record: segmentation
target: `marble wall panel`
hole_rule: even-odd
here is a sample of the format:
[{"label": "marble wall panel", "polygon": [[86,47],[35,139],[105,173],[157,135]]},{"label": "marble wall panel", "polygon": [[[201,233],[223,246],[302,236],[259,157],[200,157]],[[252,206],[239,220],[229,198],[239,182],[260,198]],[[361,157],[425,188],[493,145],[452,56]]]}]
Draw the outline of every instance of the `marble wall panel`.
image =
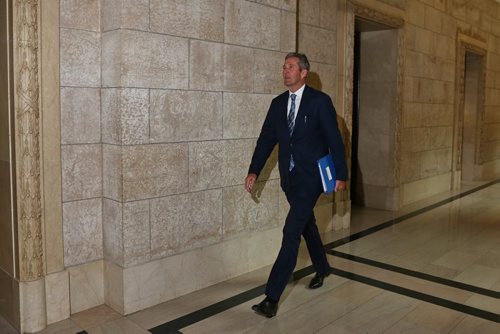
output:
[{"label": "marble wall panel", "polygon": [[406,8],[408,22],[419,26],[422,27],[425,25],[425,7],[426,7],[422,2],[418,1],[409,1],[407,5],[407,10]]},{"label": "marble wall panel", "polygon": [[255,139],[241,139],[239,140],[226,140],[223,144],[223,166],[222,170],[224,187],[236,185],[244,185],[244,180],[247,175],[252,156],[255,146]]},{"label": "marble wall panel", "polygon": [[401,178],[406,181],[409,182],[445,173],[451,171],[452,149],[442,149],[440,150],[436,150],[403,154],[401,164]]},{"label": "marble wall panel", "polygon": [[255,2],[278,8],[280,8],[281,4],[281,0],[256,0]]},{"label": "marble wall panel", "polygon": [[[337,98],[337,82],[336,78],[337,70],[337,66],[333,64],[326,64],[320,63],[310,62],[311,66],[310,74],[309,72],[306,83],[311,86],[317,89],[322,91],[327,94],[332,98],[334,106],[336,104]],[[340,114],[342,112],[338,111]]]},{"label": "marble wall panel", "polygon": [[288,11],[297,12],[297,0],[281,0],[281,8]]},{"label": "marble wall panel", "polygon": [[123,266],[124,260],[124,237],[122,220],[123,220],[123,207],[122,203],[104,198],[102,204],[103,208],[102,213],[103,251],[104,260]]},{"label": "marble wall panel", "polygon": [[197,91],[155,90],[151,91],[151,106],[150,111],[151,125],[151,142],[189,141],[219,139],[222,138],[222,93]]},{"label": "marble wall panel", "polygon": [[102,202],[100,198],[94,199],[63,203],[63,225],[64,247],[64,266],[71,266],[100,259],[103,257],[102,220]]},{"label": "marble wall panel", "polygon": [[223,170],[224,154],[226,145],[224,141],[206,141],[202,142],[193,142],[189,143],[189,191],[198,191],[207,189],[220,188],[225,181]]},{"label": "marble wall panel", "polygon": [[445,173],[428,178],[412,182],[405,183],[405,180],[402,180],[401,192],[402,198],[402,205],[407,205],[415,202],[449,190],[451,182],[451,173]]},{"label": "marble wall panel", "polygon": [[405,107],[403,109],[402,125],[405,127],[416,127],[439,126],[453,126],[453,119],[454,105],[448,104],[438,104],[416,103],[405,103]]},{"label": "marble wall panel", "polygon": [[298,30],[298,45],[301,50],[306,50],[309,61],[313,61],[323,63],[332,63],[336,58],[337,53],[336,38],[336,34],[329,30],[303,24],[300,24]]},{"label": "marble wall panel", "polygon": [[320,0],[320,4],[319,23],[320,27],[331,30],[337,30],[338,21],[337,18],[337,10],[338,2],[329,0]]},{"label": "marble wall panel", "polygon": [[80,30],[64,29],[60,29],[60,86],[67,86],[99,87],[101,83],[101,42],[100,33]]},{"label": "marble wall panel", "polygon": [[127,29],[145,30],[149,30],[149,0],[103,0],[102,5],[102,31],[108,31],[122,28]]},{"label": "marble wall panel", "polygon": [[103,267],[104,283],[104,294],[105,304],[108,305],[119,313],[124,314],[124,274],[122,268],[108,261],[104,261]]},{"label": "marble wall panel", "polygon": [[280,46],[280,23],[281,11],[278,9],[262,5],[241,0],[227,0],[225,10],[224,41],[227,43],[274,50],[279,50]]},{"label": "marble wall panel", "polygon": [[296,50],[296,12],[282,11],[281,14],[281,21],[280,44],[280,50],[284,52],[292,52]]},{"label": "marble wall panel", "polygon": [[123,182],[122,153],[122,149],[120,146],[104,144],[102,149],[103,151],[103,196],[107,198],[112,199],[116,201],[122,201],[123,195]]},{"label": "marble wall panel", "polygon": [[151,252],[153,258],[158,258],[222,241],[222,190],[219,189],[184,194],[155,199],[151,200]]},{"label": "marble wall panel", "polygon": [[287,90],[283,83],[282,70],[286,53],[262,50],[255,50],[254,53],[255,60],[254,71],[254,93],[262,93],[277,94]]},{"label": "marble wall panel", "polygon": [[299,0],[299,4],[298,17],[300,23],[305,24],[311,25],[318,26],[320,22],[320,0]]},{"label": "marble wall panel", "polygon": [[[274,150],[271,153],[259,176],[258,181],[262,181],[274,179],[278,179],[280,177],[279,173],[278,164],[278,156],[279,146],[275,146]],[[250,164],[251,160],[243,161],[245,168],[240,172],[245,174],[248,172],[248,168]]]},{"label": "marble wall panel", "polygon": [[241,234],[273,227],[278,224],[278,198],[279,180],[268,180],[270,181],[256,183],[253,196],[247,193],[245,189],[241,185],[224,188],[223,200],[224,214],[223,212],[224,229],[223,234],[225,238],[230,238]]},{"label": "marble wall panel", "polygon": [[98,0],[60,0],[60,26],[63,28],[68,28],[86,30],[100,32],[101,2]]},{"label": "marble wall panel", "polygon": [[146,89],[120,89],[108,88],[102,90],[102,117],[103,133],[102,138],[104,143],[129,145],[132,144],[144,144],[149,142],[149,91]]},{"label": "marble wall panel", "polygon": [[123,204],[123,233],[124,255],[124,266],[127,267],[150,261],[150,243],[151,239],[150,216],[150,206],[149,201],[136,201]]},{"label": "marble wall panel", "polygon": [[188,70],[189,60],[187,39],[170,36],[130,30],[121,30],[103,33],[103,85],[109,87],[161,88],[187,89],[188,85]]},{"label": "marble wall panel", "polygon": [[150,0],[151,26],[151,31],[170,34],[178,36],[194,38],[203,40],[220,41],[224,41],[224,0]]},{"label": "marble wall panel", "polygon": [[102,195],[102,160],[101,145],[97,144],[91,144],[87,145],[64,145],[61,149],[62,171],[62,196],[64,202],[68,201],[99,197]]},{"label": "marble wall panel", "polygon": [[45,276],[46,311],[47,313],[47,324],[51,324],[66,319],[70,317],[70,303],[69,280],[69,274],[66,270],[61,272],[53,273]]},{"label": "marble wall panel", "polygon": [[177,144],[166,144],[140,145],[123,147],[123,201],[130,201],[163,196],[185,192],[188,188],[188,144],[181,143]]},{"label": "marble wall panel", "polygon": [[401,142],[402,148],[405,153],[424,151],[445,148],[450,148],[452,145],[452,133],[453,135],[452,127],[431,127],[427,128],[414,128],[402,129],[401,138]]},{"label": "marble wall panel", "polygon": [[426,6],[425,9],[425,20],[424,18],[425,25],[424,25],[426,29],[428,29],[437,33],[441,33],[442,31],[442,13],[438,10],[432,7]]},{"label": "marble wall panel", "polygon": [[89,88],[81,88],[61,87],[61,144],[67,144],[90,143],[99,143],[101,139],[100,108],[100,93],[99,89]]},{"label": "marble wall panel", "polygon": [[245,92],[253,92],[254,58],[254,53],[252,48],[229,45],[224,45],[224,91]]},{"label": "marble wall panel", "polygon": [[191,89],[202,90],[222,91],[224,84],[224,44],[195,40],[190,40],[190,47],[189,86]]},{"label": "marble wall panel", "polygon": [[104,304],[104,277],[103,260],[93,262],[69,268],[68,267],[70,284],[70,305],[72,314],[94,307]]},{"label": "marble wall panel", "polygon": [[272,99],[274,95],[258,94],[248,94],[224,93],[223,120],[223,138],[227,139],[246,138],[256,138],[259,134]]}]

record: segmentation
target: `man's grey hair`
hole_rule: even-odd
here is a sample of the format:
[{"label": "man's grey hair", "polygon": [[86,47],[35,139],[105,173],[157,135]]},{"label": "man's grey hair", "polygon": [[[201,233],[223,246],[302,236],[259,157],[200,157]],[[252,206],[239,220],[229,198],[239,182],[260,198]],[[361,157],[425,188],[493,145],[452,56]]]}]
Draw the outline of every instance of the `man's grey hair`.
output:
[{"label": "man's grey hair", "polygon": [[298,63],[301,70],[307,69],[305,70],[309,71],[310,69],[310,64],[305,54],[296,52],[291,52],[286,55],[285,60],[292,57],[297,58],[298,58],[299,62]]}]

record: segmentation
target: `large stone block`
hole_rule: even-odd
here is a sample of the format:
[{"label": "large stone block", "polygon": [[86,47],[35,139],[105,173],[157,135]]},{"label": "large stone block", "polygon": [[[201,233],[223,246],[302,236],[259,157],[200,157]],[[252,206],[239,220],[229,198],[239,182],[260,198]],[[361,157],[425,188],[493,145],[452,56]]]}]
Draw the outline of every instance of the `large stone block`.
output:
[{"label": "large stone block", "polygon": [[87,200],[63,203],[63,224],[64,246],[64,264],[66,267],[101,259],[103,258],[102,219],[102,202],[100,198]]},{"label": "large stone block", "polygon": [[215,243],[222,240],[222,190],[219,189],[204,191],[171,196],[151,200],[151,250],[153,259],[182,252]]},{"label": "large stone block", "polygon": [[181,141],[209,140],[222,138],[222,93],[198,91],[156,90],[151,91],[151,106],[150,111],[151,125],[151,142],[158,143],[162,142]]},{"label": "large stone block", "polygon": [[111,144],[144,144],[149,142],[149,91],[146,89],[124,89],[106,88],[102,90],[102,104],[103,142]]},{"label": "large stone block", "polygon": [[151,30],[157,32],[173,35],[213,41],[224,41],[224,0],[152,0],[150,4],[151,11]]},{"label": "large stone block", "polygon": [[226,3],[225,13],[224,40],[226,43],[242,45],[274,50],[279,50],[280,46],[280,20],[281,12],[279,9],[258,4],[241,0],[228,0]]},{"label": "large stone block", "polygon": [[281,0],[281,8],[288,11],[297,12],[297,0]]},{"label": "large stone block", "polygon": [[332,98],[334,104],[335,106],[338,85],[337,82],[337,69],[336,65],[327,64],[311,62],[311,70],[307,78],[307,84],[317,89],[322,91],[327,94]]},{"label": "large stone block", "polygon": [[122,154],[122,146],[103,144],[103,197],[111,199],[121,202],[123,197],[123,177]]},{"label": "large stone block", "polygon": [[188,85],[188,66],[189,62],[188,51],[188,43],[187,39],[152,33],[127,30],[117,30],[103,33],[103,62],[102,66],[103,80],[103,85],[109,87],[166,88],[186,89]]},{"label": "large stone block", "polygon": [[124,261],[123,265],[126,267],[132,266],[149,261],[150,259],[151,232],[150,223],[150,206],[149,201],[133,201],[135,202],[123,203],[123,231]]},{"label": "large stone block", "polygon": [[406,153],[424,151],[438,149],[449,148],[452,146],[453,130],[451,126],[449,127],[441,127],[419,128],[414,128],[402,129],[401,138],[402,152]]},{"label": "large stone block", "polygon": [[224,93],[224,100],[223,133],[223,137],[226,139],[245,138],[256,138],[260,133],[261,128],[271,102],[273,95],[255,94]]},{"label": "large stone block", "polygon": [[426,178],[445,173],[450,171],[451,167],[452,153],[452,149],[442,149],[440,150],[436,150],[403,154],[401,160],[401,179],[406,182],[410,182]]},{"label": "large stone block", "polygon": [[103,31],[108,31],[123,28],[142,30],[149,30],[149,0],[103,0],[102,9],[102,25]]},{"label": "large stone block", "polygon": [[64,202],[68,201],[85,199],[95,197],[100,197],[102,194],[102,174],[101,176],[102,161],[101,146],[97,144],[92,145],[64,145],[61,150],[62,168],[62,196]]},{"label": "large stone block", "polygon": [[129,146],[123,148],[122,162],[123,166],[123,200],[128,201],[158,197],[185,192],[188,188],[188,144],[178,143],[180,144],[161,144]]},{"label": "large stone block", "polygon": [[68,28],[93,31],[98,32],[100,31],[101,3],[99,0],[60,0],[60,28]]},{"label": "large stone block", "polygon": [[193,142],[189,143],[189,191],[198,191],[207,189],[220,188],[223,184],[224,180],[223,175],[223,162],[225,141],[206,141],[202,142]]},{"label": "large stone block", "polygon": [[282,11],[281,14],[281,22],[280,45],[280,50],[284,52],[294,52],[296,49],[296,30],[297,32],[296,12]]},{"label": "large stone block", "polygon": [[201,90],[222,91],[224,84],[224,45],[220,43],[207,42],[203,41],[193,40],[190,43],[190,70],[189,85],[191,89]]},{"label": "large stone block", "polygon": [[68,269],[70,279],[70,301],[71,313],[77,313],[84,310],[104,304],[104,282],[103,261],[101,260],[90,263],[74,267]]},{"label": "large stone block", "polygon": [[233,187],[228,187],[224,188],[223,203],[224,238],[230,238],[241,234],[273,227],[278,224],[278,206],[279,180],[268,180],[270,181],[256,183],[253,195],[251,195],[240,185]]},{"label": "large stone block", "polygon": [[224,45],[224,91],[247,92],[252,92],[253,88],[254,62],[254,56],[253,49],[244,47],[229,45]]},{"label": "large stone block", "polygon": [[122,218],[123,216],[122,203],[104,198],[103,201],[103,245],[104,259],[118,265],[123,266],[123,253],[124,251]]},{"label": "large stone block", "polygon": [[247,176],[248,170],[255,145],[255,140],[251,139],[241,139],[239,140],[225,140],[223,146],[223,184],[225,187],[235,185],[243,185],[245,177]]},{"label": "large stone block", "polygon": [[298,46],[301,51],[307,54],[309,61],[312,61],[324,63],[332,63],[336,58],[337,53],[336,34],[329,30],[303,24],[299,24],[299,31],[298,33],[299,37]]},{"label": "large stone block", "polygon": [[66,144],[99,143],[101,138],[100,109],[100,94],[99,89],[89,88],[79,88],[61,87],[61,143]]},{"label": "large stone block", "polygon": [[310,25],[319,26],[320,24],[320,0],[299,0],[299,4],[298,19],[300,24],[306,24]]},{"label": "large stone block", "polygon": [[101,83],[101,44],[100,33],[78,30],[60,29],[60,82],[61,86],[76,86],[99,87]]},{"label": "large stone block", "polygon": [[453,122],[453,116],[454,106],[450,104],[437,104],[415,103],[406,103],[403,112],[402,123],[405,128],[416,127],[439,126],[452,126]]},{"label": "large stone block", "polygon": [[255,60],[254,77],[254,93],[264,93],[277,94],[283,92],[286,88],[284,87],[282,73],[282,68],[286,54],[285,53],[262,50],[255,50],[254,53]]},{"label": "large stone block", "polygon": [[336,31],[338,23],[337,14],[337,10],[338,2],[329,0],[320,0],[320,5],[319,22],[320,27],[331,30]]}]

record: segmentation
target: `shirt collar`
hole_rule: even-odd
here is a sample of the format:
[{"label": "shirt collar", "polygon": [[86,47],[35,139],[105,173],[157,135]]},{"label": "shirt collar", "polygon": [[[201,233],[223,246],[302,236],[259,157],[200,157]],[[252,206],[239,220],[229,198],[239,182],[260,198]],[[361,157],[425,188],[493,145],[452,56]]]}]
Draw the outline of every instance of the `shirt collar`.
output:
[{"label": "shirt collar", "polygon": [[303,93],[305,88],[305,84],[301,86],[302,87],[298,89],[298,90],[293,93],[290,90],[289,93],[289,97],[292,93],[293,94],[297,95],[297,98],[301,99]]}]

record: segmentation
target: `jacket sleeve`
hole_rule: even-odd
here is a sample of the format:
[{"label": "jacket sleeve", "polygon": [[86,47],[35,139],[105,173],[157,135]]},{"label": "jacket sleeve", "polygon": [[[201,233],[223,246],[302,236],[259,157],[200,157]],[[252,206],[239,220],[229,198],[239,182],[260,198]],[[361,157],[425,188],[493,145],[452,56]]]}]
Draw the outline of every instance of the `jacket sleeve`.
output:
[{"label": "jacket sleeve", "polygon": [[248,173],[253,173],[258,176],[263,168],[269,156],[277,143],[277,137],[275,125],[276,123],[274,119],[273,104],[271,104],[261,130],[252,158]]},{"label": "jacket sleeve", "polygon": [[326,95],[321,99],[320,112],[319,110],[320,118],[320,122],[321,130],[329,148],[334,162],[337,180],[341,180],[343,181],[347,180],[348,176],[346,161],[344,144],[338,127],[337,116],[336,112],[330,97]]}]

